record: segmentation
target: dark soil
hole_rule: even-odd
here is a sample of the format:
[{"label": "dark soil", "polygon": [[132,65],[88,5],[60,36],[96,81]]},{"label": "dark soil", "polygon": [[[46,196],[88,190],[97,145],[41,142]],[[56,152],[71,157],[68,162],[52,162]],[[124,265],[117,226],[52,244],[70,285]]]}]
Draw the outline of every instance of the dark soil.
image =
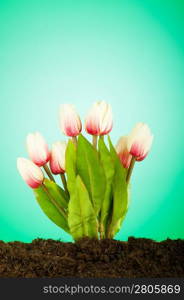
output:
[{"label": "dark soil", "polygon": [[184,277],[184,240],[166,240],[159,243],[149,239],[137,238],[130,237],[127,242],[122,242],[108,239],[99,241],[85,238],[76,243],[64,243],[60,241],[37,239],[30,243],[12,242],[6,243],[0,241],[0,277],[125,277],[129,278],[144,277]]}]

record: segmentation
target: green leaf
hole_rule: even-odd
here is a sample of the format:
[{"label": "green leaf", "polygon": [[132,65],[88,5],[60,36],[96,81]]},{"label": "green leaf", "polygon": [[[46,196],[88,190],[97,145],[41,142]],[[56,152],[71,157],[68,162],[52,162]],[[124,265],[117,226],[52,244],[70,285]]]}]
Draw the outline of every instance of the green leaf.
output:
[{"label": "green leaf", "polygon": [[128,197],[127,202],[127,204],[126,209],[124,213],[120,219],[118,221],[114,229],[114,231],[113,235],[115,235],[121,228],[123,222],[126,216],[126,214],[128,210],[130,199],[130,183],[127,188],[127,192],[128,194],[127,199]]},{"label": "green leaf", "polygon": [[113,188],[113,205],[112,218],[110,226],[110,234],[112,238],[117,232],[120,228],[122,222],[126,215],[128,208],[128,193],[128,186],[126,182],[127,171],[122,165],[109,137],[109,140],[110,152],[115,165],[115,175],[114,175],[112,184]]},{"label": "green leaf", "polygon": [[106,189],[105,194],[102,205],[100,217],[100,223],[101,233],[104,238],[107,228],[107,223],[109,216],[110,210],[112,203],[112,182],[114,174],[114,163],[111,155],[108,149],[103,140],[103,139],[100,138],[99,141],[98,146],[100,158],[105,174],[106,178]]},{"label": "green leaf", "polygon": [[99,212],[101,207],[104,196],[106,185],[106,181],[105,176],[98,154],[97,150],[81,135],[78,137],[77,156],[77,169],[78,173],[81,177],[89,193],[90,198],[92,202],[96,214],[97,216]]},{"label": "green leaf", "polygon": [[98,143],[100,158],[101,161],[104,169],[106,178],[108,182],[111,182],[114,174],[114,163],[111,154],[108,149],[104,141],[100,138]]},{"label": "green leaf", "polygon": [[69,204],[69,208],[68,221],[70,229],[70,232],[74,239],[77,240],[83,237],[89,237],[93,238],[93,237],[97,238],[98,236],[98,226],[94,210],[91,203],[88,192],[82,180],[79,175],[77,175],[76,182],[76,194],[72,193]]},{"label": "green leaf", "polygon": [[58,185],[54,182],[45,178],[44,181],[44,183],[48,190],[50,194],[58,203],[60,205],[64,208],[67,209],[68,205],[69,198],[68,197],[63,189]]},{"label": "green leaf", "polygon": [[[59,187],[53,182],[51,183],[48,179],[44,179],[44,186],[42,185],[38,188],[33,190],[38,203],[43,211],[51,221],[52,221],[58,226],[65,230],[65,231],[69,233],[69,229],[68,224],[66,219],[63,215],[62,210],[64,211],[63,204],[65,201],[63,197],[62,199],[60,192],[57,191],[59,191]],[[65,205],[66,207],[66,202]]]},{"label": "green leaf", "polygon": [[66,166],[67,182],[67,186],[70,194],[75,193],[75,182],[77,173],[76,172],[76,148],[73,142],[71,141],[69,141],[67,146],[66,153],[65,157],[66,161],[65,160]]}]

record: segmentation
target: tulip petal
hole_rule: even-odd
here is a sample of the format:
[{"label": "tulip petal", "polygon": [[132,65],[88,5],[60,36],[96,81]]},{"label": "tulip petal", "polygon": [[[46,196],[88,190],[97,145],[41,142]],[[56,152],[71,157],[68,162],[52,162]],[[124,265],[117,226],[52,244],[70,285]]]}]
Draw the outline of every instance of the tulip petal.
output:
[{"label": "tulip petal", "polygon": [[128,144],[127,146],[128,138],[127,136],[124,136],[120,138],[116,146],[116,150],[117,152],[121,162],[124,167],[124,168],[128,169],[129,168],[132,156],[129,152],[128,149]]},{"label": "tulip petal", "polygon": [[32,188],[36,188],[41,185],[44,179],[43,173],[42,172],[40,168],[31,161],[27,159],[23,158],[18,158],[17,161],[17,167],[20,173],[20,174],[26,183]]},{"label": "tulip petal", "polygon": [[82,129],[82,124],[80,119],[78,115],[75,110],[74,106],[69,104],[62,104],[60,110],[60,126],[63,133],[68,136],[73,137],[79,135]]},{"label": "tulip petal", "polygon": [[29,155],[31,159],[36,165],[41,166],[45,165],[49,160],[50,158],[50,153],[46,142],[42,135],[38,132],[36,132],[34,133],[28,134],[27,139],[27,148]]},{"label": "tulip petal", "polygon": [[130,134],[128,138],[128,142],[127,143],[130,154],[136,158],[136,160],[140,161],[144,159],[147,155],[151,147],[153,139],[153,136],[149,128],[146,124],[142,123],[138,123],[133,129]]},{"label": "tulip petal", "polygon": [[52,145],[51,156],[50,163],[50,167],[53,174],[57,174],[64,173],[65,171],[65,155],[67,144],[66,142],[62,142],[58,141]]},{"label": "tulip petal", "polygon": [[86,118],[85,123],[85,128],[87,132],[88,133],[94,135],[104,135],[109,133],[112,129],[113,124],[112,117],[112,113],[110,105],[108,104],[104,101],[100,101],[94,103]]}]

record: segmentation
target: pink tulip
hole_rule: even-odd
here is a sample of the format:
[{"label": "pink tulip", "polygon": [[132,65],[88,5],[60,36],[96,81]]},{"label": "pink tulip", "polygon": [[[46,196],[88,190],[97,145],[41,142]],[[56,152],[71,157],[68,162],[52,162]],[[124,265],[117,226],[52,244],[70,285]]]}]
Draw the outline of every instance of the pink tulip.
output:
[{"label": "pink tulip", "polygon": [[24,180],[30,187],[34,189],[39,187],[43,182],[44,178],[43,174],[40,168],[31,161],[27,159],[23,158],[18,158],[17,161],[17,167],[20,173],[20,174]]},{"label": "pink tulip", "polygon": [[105,135],[109,133],[112,129],[113,124],[111,106],[104,101],[102,101],[94,103],[86,118],[85,125],[86,132],[92,135]]},{"label": "pink tulip", "polygon": [[121,162],[124,167],[125,168],[129,168],[132,156],[129,152],[127,147],[127,143],[128,137],[126,136],[124,136],[120,138],[117,144],[116,149],[117,152]]},{"label": "pink tulip", "polygon": [[67,145],[67,143],[66,142],[62,142],[58,141],[52,145],[51,155],[50,164],[50,168],[53,174],[60,174],[65,172],[65,153]]},{"label": "pink tulip", "polygon": [[76,112],[74,106],[70,104],[65,104],[61,106],[60,113],[60,126],[63,133],[67,136],[74,137],[80,134],[80,133],[82,129],[82,124],[80,118]]},{"label": "pink tulip", "polygon": [[140,161],[144,159],[147,155],[151,147],[153,139],[153,136],[149,128],[146,124],[142,123],[138,123],[134,128],[130,134],[128,138],[128,149],[130,154],[134,157],[135,157],[137,161]]},{"label": "pink tulip", "polygon": [[28,134],[27,139],[27,148],[29,155],[31,159],[35,164],[39,166],[43,166],[48,162],[50,158],[50,154],[47,143],[46,142],[42,135],[38,132],[34,133]]}]

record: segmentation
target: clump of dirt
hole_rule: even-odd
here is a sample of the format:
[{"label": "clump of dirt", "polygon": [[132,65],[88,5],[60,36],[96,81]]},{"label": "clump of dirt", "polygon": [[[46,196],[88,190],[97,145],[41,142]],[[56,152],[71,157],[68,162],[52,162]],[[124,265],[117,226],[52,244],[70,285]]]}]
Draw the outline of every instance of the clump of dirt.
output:
[{"label": "clump of dirt", "polygon": [[39,239],[34,240],[32,243],[12,242],[6,243],[0,240],[0,277],[79,277],[101,277],[119,278],[124,277],[128,278],[153,277],[184,277],[184,239],[172,240],[168,239],[162,242],[158,242],[148,239],[130,237],[127,242],[123,242],[114,240],[107,239],[98,241],[99,240],[85,238],[75,243],[65,243],[60,241]]}]

